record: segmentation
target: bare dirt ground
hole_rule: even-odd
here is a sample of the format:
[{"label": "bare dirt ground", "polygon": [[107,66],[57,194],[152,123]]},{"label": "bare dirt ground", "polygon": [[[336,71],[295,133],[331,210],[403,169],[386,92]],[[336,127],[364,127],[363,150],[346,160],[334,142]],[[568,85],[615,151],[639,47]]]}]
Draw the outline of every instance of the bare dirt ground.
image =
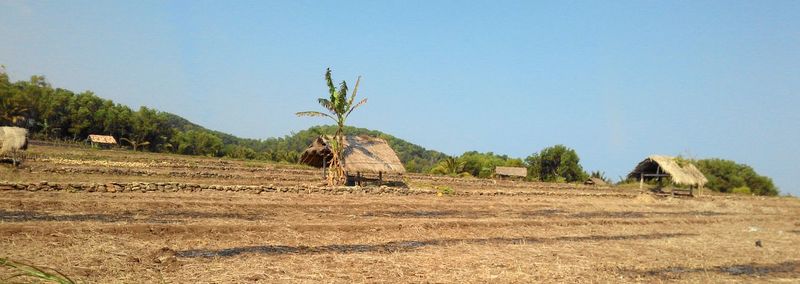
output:
[{"label": "bare dirt ground", "polygon": [[[451,282],[800,282],[800,201],[794,198],[769,198],[709,195],[698,198],[662,198],[632,190],[537,183],[456,179],[408,174],[404,179],[412,189],[448,185],[460,194],[455,196],[375,194],[345,194],[269,192],[261,194],[213,191],[189,192],[89,192],[0,190],[0,256],[56,269],[83,283],[114,283],[387,282]],[[318,171],[298,166],[167,155],[40,146],[31,147],[33,158],[18,172],[0,165],[0,182],[190,182],[202,184],[273,185],[315,184],[321,182]],[[0,277],[11,273],[0,269]],[[498,192],[522,194],[493,195]]]}]

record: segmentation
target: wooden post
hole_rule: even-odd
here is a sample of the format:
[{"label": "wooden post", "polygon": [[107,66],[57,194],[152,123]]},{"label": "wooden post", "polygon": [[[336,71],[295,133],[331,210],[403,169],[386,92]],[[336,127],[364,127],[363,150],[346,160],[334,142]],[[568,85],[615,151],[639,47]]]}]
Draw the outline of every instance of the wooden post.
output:
[{"label": "wooden post", "polygon": [[326,168],[327,164],[326,158],[327,157],[323,156],[322,173],[323,180],[327,178]]},{"label": "wooden post", "polygon": [[379,186],[381,186],[383,181],[382,178],[382,171],[379,171]]},{"label": "wooden post", "polygon": [[640,190],[643,190],[643,175],[645,174],[641,173],[640,174]]},{"label": "wooden post", "polygon": [[662,177],[660,175],[660,165],[657,164],[657,168],[656,175],[658,175],[658,178],[659,186],[661,185]]}]

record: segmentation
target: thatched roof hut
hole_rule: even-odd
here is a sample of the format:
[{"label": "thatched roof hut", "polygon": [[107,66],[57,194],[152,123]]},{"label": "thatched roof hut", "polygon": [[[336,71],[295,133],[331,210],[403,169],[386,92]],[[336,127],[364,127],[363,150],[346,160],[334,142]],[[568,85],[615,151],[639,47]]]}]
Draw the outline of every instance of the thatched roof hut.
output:
[{"label": "thatched roof hut", "polygon": [[633,171],[628,176],[629,178],[647,180],[663,177],[671,177],[672,183],[676,184],[697,187],[703,187],[708,181],[704,175],[694,165],[687,161],[668,156],[656,155],[651,155],[637,165]]},{"label": "thatched roof hut", "polygon": [[527,176],[527,169],[523,167],[503,167],[499,166],[495,168],[495,176],[500,177],[510,177],[523,178]]},{"label": "thatched roof hut", "polygon": [[[345,172],[350,175],[357,173],[405,173],[405,169],[395,152],[384,139],[366,136],[346,136],[344,139],[344,147],[343,154],[341,158]],[[330,162],[331,154],[331,150],[328,145],[328,141],[333,138],[330,136],[321,136],[314,140],[310,146],[304,151],[299,162],[316,167],[320,167]]]},{"label": "thatched roof hut", "polygon": [[589,177],[584,183],[585,185],[602,186],[607,186],[608,184],[606,181],[600,178],[594,177]]},{"label": "thatched roof hut", "polygon": [[90,134],[89,137],[89,141],[92,143],[113,145],[117,143],[114,137],[109,135],[102,135]]}]

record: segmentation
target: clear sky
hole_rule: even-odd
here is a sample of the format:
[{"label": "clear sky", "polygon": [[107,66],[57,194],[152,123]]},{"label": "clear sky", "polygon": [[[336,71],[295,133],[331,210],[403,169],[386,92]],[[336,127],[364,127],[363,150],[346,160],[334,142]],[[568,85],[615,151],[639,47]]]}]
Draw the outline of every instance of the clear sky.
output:
[{"label": "clear sky", "polygon": [[576,149],[586,170],[601,170],[616,180],[649,154],[681,155],[698,158],[720,157],[752,165],[759,173],[773,177],[781,191],[800,195],[800,149],[800,1],[279,1],[0,1],[0,60],[14,80],[44,74],[53,85],[77,91],[92,90],[98,95],[135,108],[144,105],[181,115],[209,128],[251,138],[281,136],[327,121],[293,116],[298,111],[319,109],[315,99],[327,95],[323,77],[325,67],[333,68],[334,79],[353,83],[358,74],[363,76],[360,94],[370,101],[350,118],[350,125],[381,130],[420,145],[454,155],[470,150],[489,151],[523,158],[547,146],[563,144]]}]

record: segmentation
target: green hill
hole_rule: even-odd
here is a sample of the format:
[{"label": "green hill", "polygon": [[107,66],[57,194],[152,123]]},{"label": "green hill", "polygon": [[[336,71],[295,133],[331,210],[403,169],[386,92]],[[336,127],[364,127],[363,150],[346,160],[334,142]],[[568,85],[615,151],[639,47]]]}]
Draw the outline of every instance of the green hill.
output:
[{"label": "green hill", "polygon": [[[261,140],[240,138],[233,135],[205,128],[177,115],[144,107],[135,111],[126,106],[98,97],[89,91],[77,93],[64,89],[52,87],[43,76],[32,76],[29,81],[10,82],[8,74],[0,72],[0,125],[13,125],[28,128],[34,138],[83,141],[91,134],[113,135],[123,146],[154,152],[168,152],[191,155],[200,155],[249,159],[259,159],[283,162],[296,163],[302,151],[318,136],[335,132],[334,126],[316,126],[284,137]],[[350,135],[360,135],[365,134],[386,139],[410,172],[428,171],[434,164],[447,156],[442,153],[430,150],[378,131],[360,128],[348,127],[345,132]]]}]

